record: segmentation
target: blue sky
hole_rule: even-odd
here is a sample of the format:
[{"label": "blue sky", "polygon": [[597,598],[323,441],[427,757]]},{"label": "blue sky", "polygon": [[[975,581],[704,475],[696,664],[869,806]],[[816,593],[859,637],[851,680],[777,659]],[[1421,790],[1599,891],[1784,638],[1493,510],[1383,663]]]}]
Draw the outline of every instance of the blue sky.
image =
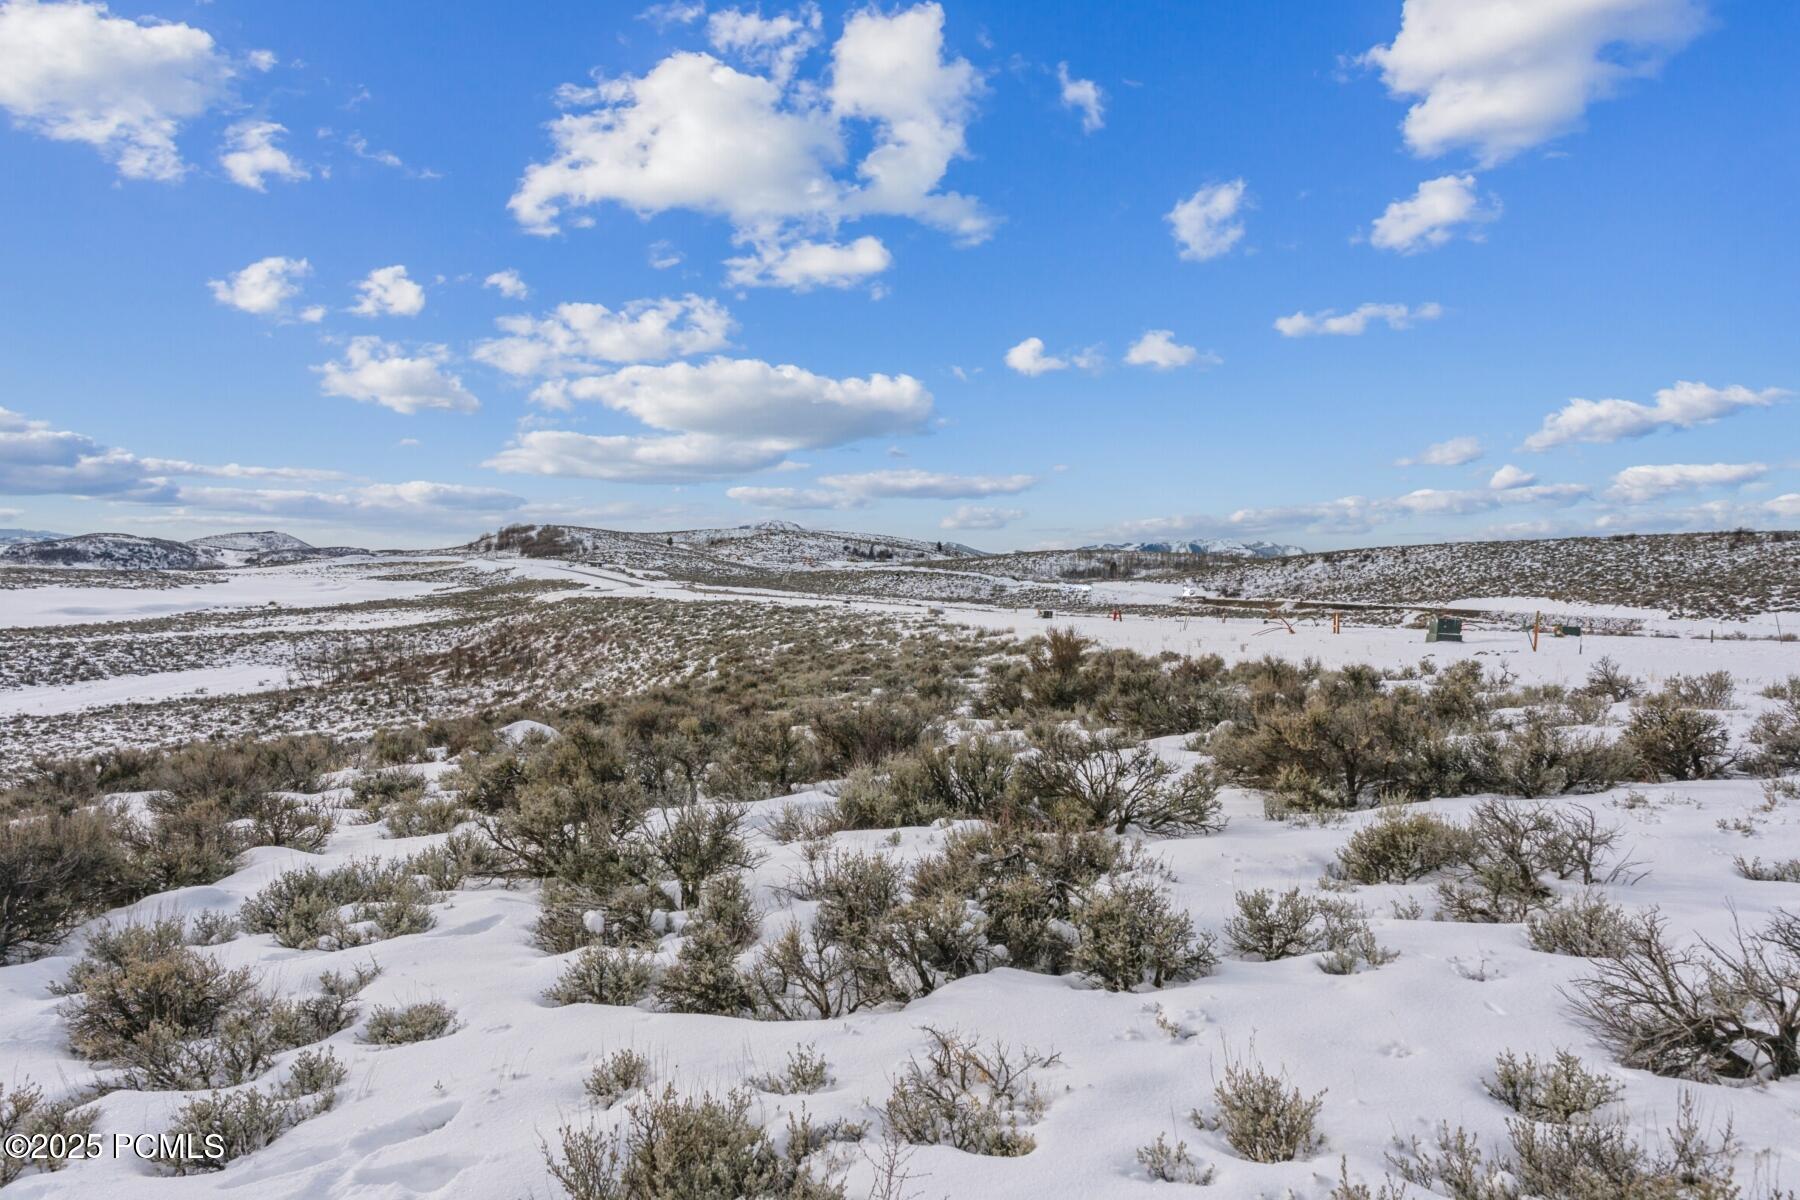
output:
[{"label": "blue sky", "polygon": [[0,526],[190,535],[280,526],[318,543],[441,544],[505,522],[554,520],[648,530],[782,518],[1008,548],[1197,536],[1275,539],[1311,548],[1495,536],[1800,524],[1797,338],[1800,6],[1739,0],[1422,0],[1329,4],[930,4],[908,7],[551,4],[516,6],[21,3],[0,3]]}]

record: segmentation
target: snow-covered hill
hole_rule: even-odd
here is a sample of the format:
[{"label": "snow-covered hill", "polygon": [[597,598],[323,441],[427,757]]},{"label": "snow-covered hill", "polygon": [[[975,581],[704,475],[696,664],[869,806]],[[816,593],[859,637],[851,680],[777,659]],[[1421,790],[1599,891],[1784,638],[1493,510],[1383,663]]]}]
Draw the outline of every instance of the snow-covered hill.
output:
[{"label": "snow-covered hill", "polygon": [[120,533],[95,533],[45,541],[15,542],[0,548],[0,563],[130,570],[179,570],[212,569],[227,565],[221,552],[206,546]]},{"label": "snow-covered hill", "polygon": [[299,538],[281,531],[270,530],[219,534],[193,539],[186,543],[192,546],[248,552],[293,551],[303,551],[313,549],[311,545]]},{"label": "snow-covered hill", "polygon": [[789,521],[771,521],[752,525],[660,532],[632,532],[566,525],[511,526],[451,551],[457,553],[518,553],[526,556],[570,558],[645,572],[692,578],[742,577],[768,571],[787,571],[870,563],[902,563],[946,557],[981,557],[981,552],[955,542],[937,542],[861,532],[810,530]]},{"label": "snow-covered hill", "polygon": [[1652,609],[1678,616],[1721,617],[1800,610],[1800,532],[1730,532],[1458,543],[1370,548],[1219,564],[1199,580],[1207,592],[1227,595],[1399,603],[1451,604],[1472,598],[1531,597],[1562,603]]},{"label": "snow-covered hill", "polygon": [[861,562],[886,562],[943,557],[981,556],[981,552],[959,543],[921,540],[882,534],[809,529],[789,521],[773,520],[744,526],[678,531],[666,535],[678,545],[702,548],[710,553],[750,565],[783,568]]},{"label": "snow-covered hill", "polygon": [[0,539],[0,564],[127,570],[202,570],[269,565],[370,553],[358,547],[315,547],[295,536],[279,531],[257,531],[210,535],[185,542],[117,533],[97,533],[66,537],[54,534],[40,539]]}]

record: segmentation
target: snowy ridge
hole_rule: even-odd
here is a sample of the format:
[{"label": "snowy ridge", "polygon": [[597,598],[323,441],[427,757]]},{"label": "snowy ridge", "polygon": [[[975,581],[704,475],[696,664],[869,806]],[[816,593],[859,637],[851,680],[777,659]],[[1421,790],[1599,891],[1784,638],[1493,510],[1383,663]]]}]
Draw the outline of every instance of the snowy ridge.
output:
[{"label": "snowy ridge", "polygon": [[1372,548],[1222,564],[1202,578],[1206,591],[1227,595],[1417,604],[1451,604],[1468,597],[1535,597],[1561,604],[1600,605],[1657,610],[1673,616],[1726,617],[1800,609],[1800,532],[1633,535],[1529,541],[1468,542]]},{"label": "snowy ridge", "polygon": [[180,570],[215,569],[228,565],[224,554],[210,547],[121,533],[95,533],[46,541],[16,542],[0,548],[0,563],[133,570]]},{"label": "snowy ridge", "polygon": [[187,544],[198,547],[209,547],[218,549],[251,552],[284,551],[304,551],[314,549],[311,545],[299,538],[281,531],[261,531],[226,533],[191,539]]},{"label": "snowy ridge", "polygon": [[448,552],[453,553],[516,553],[529,557],[564,557],[653,573],[694,577],[739,577],[763,571],[927,560],[945,557],[981,557],[981,553],[966,545],[860,532],[810,530],[785,520],[743,526],[655,532],[631,532],[567,525],[511,526]]},{"label": "snowy ridge", "polygon": [[318,548],[290,534],[273,530],[212,535],[184,542],[119,533],[95,533],[69,537],[55,536],[39,539],[0,539],[0,564],[14,564],[124,570],[210,570],[246,566],[259,566],[370,553],[355,547]]},{"label": "snowy ridge", "polygon": [[811,530],[790,521],[773,520],[737,527],[677,531],[664,536],[673,538],[676,544],[703,548],[711,553],[753,566],[787,567],[947,557],[980,556],[981,552],[965,545],[862,532]]}]

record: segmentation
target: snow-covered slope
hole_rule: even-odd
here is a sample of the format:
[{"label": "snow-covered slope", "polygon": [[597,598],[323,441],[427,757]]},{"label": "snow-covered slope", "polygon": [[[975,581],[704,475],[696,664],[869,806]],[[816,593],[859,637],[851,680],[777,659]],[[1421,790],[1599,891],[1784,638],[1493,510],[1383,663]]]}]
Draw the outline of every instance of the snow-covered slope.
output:
[{"label": "snow-covered slope", "polygon": [[1247,596],[1399,603],[1451,604],[1467,598],[1542,597],[1560,604],[1590,604],[1658,610],[1677,616],[1725,617],[1800,609],[1800,532],[1732,532],[1460,543],[1372,548],[1221,564],[1200,579],[1207,592]]},{"label": "snow-covered slope", "polygon": [[637,570],[688,577],[735,577],[773,570],[781,571],[874,562],[885,563],[920,561],[943,557],[981,557],[981,552],[955,542],[932,542],[889,535],[854,532],[810,530],[789,521],[773,521],[734,527],[642,533],[563,525],[513,526],[484,536],[452,553],[517,553],[532,557],[565,557]]},{"label": "snow-covered slope", "polygon": [[56,535],[34,540],[0,538],[0,563],[126,570],[204,570],[248,566],[265,566],[318,558],[334,558],[370,552],[356,547],[315,547],[292,535],[275,530],[211,535],[184,542],[119,533],[97,533],[66,537]]},{"label": "snow-covered slope", "polygon": [[267,531],[237,532],[213,535],[189,540],[188,544],[192,546],[246,552],[303,551],[313,549],[311,545],[299,538],[284,532],[271,530]]},{"label": "snow-covered slope", "polygon": [[809,529],[789,521],[772,520],[744,526],[677,531],[667,535],[680,545],[702,548],[713,554],[752,565],[782,568],[873,561],[898,561],[950,556],[979,556],[981,552],[955,542],[926,541],[883,534]]},{"label": "snow-covered slope", "polygon": [[223,553],[208,547],[162,539],[115,533],[95,533],[47,541],[15,542],[0,548],[0,563],[136,570],[184,570],[217,568],[226,565]]}]

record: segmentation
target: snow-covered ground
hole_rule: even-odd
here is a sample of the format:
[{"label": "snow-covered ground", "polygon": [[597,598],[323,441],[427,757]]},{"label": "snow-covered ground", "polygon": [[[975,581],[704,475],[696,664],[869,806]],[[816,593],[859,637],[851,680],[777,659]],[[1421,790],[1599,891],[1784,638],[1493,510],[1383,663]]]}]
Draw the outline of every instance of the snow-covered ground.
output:
[{"label": "snow-covered ground", "polygon": [[[283,950],[268,935],[240,936],[207,952],[295,995],[313,991],[319,973],[375,960],[383,972],[363,993],[363,1008],[438,999],[454,1008],[461,1026],[442,1039],[388,1048],[363,1044],[352,1027],[327,1043],[350,1068],[337,1106],[217,1174],[172,1180],[126,1155],[16,1181],[8,1197],[242,1197],[389,1200],[554,1196],[539,1146],[567,1121],[621,1121],[622,1110],[593,1114],[581,1090],[586,1069],[610,1051],[635,1049],[683,1092],[725,1091],[810,1043],[827,1059],[835,1082],[812,1096],[761,1096],[754,1114],[778,1136],[788,1113],[871,1122],[901,1064],[924,1047],[924,1026],[962,1030],[1061,1055],[1039,1078],[1048,1105],[1027,1156],[989,1159],[938,1146],[916,1148],[909,1163],[919,1197],[1160,1197],[1183,1189],[1149,1180],[1134,1153],[1162,1133],[1218,1172],[1207,1196],[1325,1197],[1344,1158],[1352,1176],[1378,1181],[1395,1138],[1429,1137],[1443,1120],[1502,1147],[1509,1114],[1482,1087],[1500,1051],[1546,1056],[1566,1047],[1620,1085],[1631,1131],[1652,1136],[1671,1122],[1683,1087],[1696,1092],[1704,1119],[1736,1128],[1740,1182],[1800,1186],[1800,1078],[1759,1086],[1688,1085],[1620,1066],[1572,1016],[1562,991],[1591,964],[1530,949],[1521,926],[1462,924],[1392,915],[1410,898],[1432,911],[1432,883],[1354,889],[1395,962],[1350,976],[1326,975],[1311,955],[1267,964],[1228,957],[1212,976],[1154,991],[1106,993],[1075,978],[1001,969],[959,980],[910,1005],[828,1021],[770,1022],[583,1004],[555,1008],[541,997],[568,963],[531,945],[537,888],[480,887],[444,895],[430,931],[339,952]],[[1578,683],[1601,654],[1654,685],[1673,674],[1729,670],[1745,707],[1728,717],[1740,732],[1762,686],[1800,672],[1800,644],[1648,635],[1530,641],[1516,630],[1472,629],[1463,643],[1426,644],[1419,630],[1229,619],[1140,614],[1037,617],[1034,611],[973,604],[940,604],[942,622],[1022,637],[1067,625],[1100,644],[1144,651],[1400,665],[1472,659],[1525,683]],[[1619,826],[1641,877],[1601,888],[1629,910],[1659,909],[1680,936],[1728,937],[1735,920],[1752,929],[1778,908],[1800,909],[1800,884],[1747,881],[1732,858],[1800,856],[1800,809],[1768,806],[1755,780],[1639,786],[1575,800]],[[377,579],[396,564],[331,564],[229,571],[220,584],[160,591],[44,588],[0,593],[0,625],[38,627],[278,605],[284,610],[432,596],[453,588],[438,580]],[[1256,795],[1228,789],[1223,833],[1146,843],[1169,868],[1172,897],[1202,929],[1219,930],[1241,889],[1314,887],[1364,813],[1327,827],[1268,821]],[[1255,1165],[1188,1121],[1232,1060],[1283,1070],[1307,1094],[1323,1091],[1322,1149],[1297,1163]],[[887,596],[829,596],[681,583],[647,573],[550,560],[476,557],[463,564],[490,577],[575,584],[528,601],[559,605],[584,595],[923,614],[925,602]],[[67,1049],[54,992],[79,950],[79,936],[54,957],[0,969],[0,1083],[31,1079],[58,1094],[86,1085],[95,1073]],[[151,897],[114,918],[227,913],[287,868],[412,854],[442,838],[389,839],[350,812],[321,855],[262,847],[226,880]],[[0,691],[0,712],[79,712],[88,706],[279,686],[276,667],[247,664]],[[783,892],[800,852],[760,833],[783,804],[825,797],[806,793],[752,807],[765,941],[810,907]],[[186,1096],[121,1090],[97,1101],[101,1136],[162,1130]],[[836,845],[913,857],[940,844],[945,829],[837,834]],[[1163,584],[1118,584],[1120,603],[1164,605]],[[1157,740],[1157,753],[1185,767],[1198,759],[1176,737]],[[850,1162],[850,1196],[866,1195],[874,1172],[860,1157]],[[1447,817],[1463,816],[1477,799],[1431,802]]]},{"label": "snow-covered ground", "polygon": [[163,589],[74,586],[46,586],[0,590],[0,627],[30,627],[134,621],[198,612],[240,610],[259,607],[324,608],[368,601],[420,597],[447,589],[445,582],[378,577],[402,573],[404,562],[366,559],[223,571],[191,585]]},{"label": "snow-covered ground", "polygon": [[[319,973],[376,960],[383,974],[364,991],[364,1006],[438,1000],[454,1007],[462,1027],[440,1040],[393,1047],[366,1046],[348,1029],[327,1043],[350,1068],[337,1106],[218,1174],[168,1180],[126,1155],[19,1180],[9,1194],[30,1196],[383,1198],[554,1196],[538,1146],[565,1122],[590,1117],[581,1082],[594,1061],[619,1048],[637,1050],[682,1091],[723,1091],[782,1064],[789,1049],[810,1043],[828,1060],[834,1083],[813,1096],[761,1096],[756,1115],[774,1130],[803,1106],[817,1120],[871,1120],[899,1065],[923,1047],[925,1026],[976,1032],[1062,1056],[1039,1080],[1049,1103],[1027,1156],[988,1159],[942,1147],[918,1147],[910,1163],[921,1196],[982,1197],[1170,1196],[1137,1166],[1134,1151],[1164,1132],[1218,1171],[1210,1196],[1324,1196],[1344,1156],[1353,1176],[1379,1178],[1394,1138],[1430,1137],[1441,1120],[1503,1145],[1507,1112],[1483,1091],[1497,1054],[1574,1051],[1621,1086],[1633,1131],[1657,1131],[1673,1119],[1682,1088],[1697,1091],[1707,1120],[1735,1124],[1743,1181],[1800,1182],[1800,1081],[1748,1087],[1688,1085],[1616,1066],[1572,1018],[1560,991],[1591,964],[1530,949],[1521,928],[1389,917],[1394,901],[1431,899],[1430,884],[1357,888],[1395,962],[1351,976],[1325,975],[1311,956],[1269,963],[1227,958],[1211,977],[1154,991],[1108,994],[1075,979],[1001,969],[957,981],[908,1006],[829,1021],[779,1022],[661,1013],[643,1007],[551,1006],[540,997],[567,963],[530,945],[536,889],[481,888],[447,894],[430,931],[340,952],[282,950],[268,935],[241,936],[207,952],[298,995],[310,992]],[[1800,848],[1800,812],[1768,816],[1754,839],[1716,827],[1761,803],[1754,782],[1644,786],[1628,808],[1622,791],[1580,800],[1622,827],[1642,878],[1602,889],[1631,910],[1657,906],[1680,932],[1727,937],[1734,918],[1755,927],[1776,907],[1800,905],[1800,886],[1749,882],[1732,871],[1732,856]],[[1204,928],[1218,929],[1241,889],[1312,887],[1361,816],[1330,829],[1266,821],[1254,796],[1227,791],[1228,828],[1217,835],[1147,843],[1171,869],[1173,898]],[[1300,1162],[1254,1165],[1187,1121],[1189,1110],[1211,1108],[1213,1083],[1238,1059],[1283,1069],[1307,1094],[1323,1090],[1323,1149]],[[93,1073],[64,1049],[52,985],[69,970],[72,953],[0,970],[0,1073],[68,1089]],[[342,827],[321,856],[267,848],[219,884],[158,895],[117,916],[143,918],[229,911],[287,868],[414,853],[437,838],[386,840],[376,825]],[[185,1096],[121,1090],[98,1101],[100,1135],[162,1130]],[[797,849],[754,837],[767,858],[755,872],[766,940],[806,907],[779,892],[798,865]],[[838,835],[839,844],[911,857],[935,846],[943,829]],[[851,1196],[863,1195],[872,1173],[860,1160],[851,1170]],[[1434,802],[1444,816],[1463,815],[1475,800]],[[1194,757],[1162,738],[1160,752],[1183,763]],[[755,825],[786,800],[756,806]]]},{"label": "snow-covered ground", "polygon": [[[46,587],[0,590],[0,628],[48,629],[62,625],[120,623],[182,615],[263,613],[260,631],[378,630],[419,621],[419,609],[365,606],[458,594],[474,580],[538,580],[569,586],[534,597],[534,602],[555,603],[595,595],[710,603],[749,603],[802,608],[827,604],[872,613],[919,615],[935,610],[945,622],[1026,638],[1053,626],[1072,626],[1099,643],[1149,653],[1218,654],[1231,661],[1264,656],[1315,657],[1332,667],[1352,662],[1414,663],[1428,656],[1441,665],[1464,657],[1505,664],[1525,682],[1579,683],[1594,658],[1604,653],[1653,683],[1671,674],[1726,669],[1752,690],[1800,671],[1800,643],[1768,640],[1800,623],[1796,614],[1773,614],[1730,621],[1681,620],[1650,610],[1591,605],[1558,607],[1560,614],[1638,618],[1645,628],[1638,636],[1541,637],[1535,653],[1524,631],[1471,627],[1462,643],[1425,643],[1422,630],[1349,623],[1335,636],[1324,617],[1289,617],[1293,630],[1257,616],[1223,618],[1179,615],[1185,584],[1151,581],[1053,585],[1082,608],[1043,620],[1036,607],[1007,601],[1008,581],[1002,581],[998,600],[917,600],[889,588],[847,595],[685,582],[644,571],[543,558],[440,556],[395,562],[371,559],[221,571],[216,582],[164,589]],[[115,679],[112,691],[91,681],[0,692],[0,712],[66,712],[125,699],[147,702],[206,687],[214,694],[267,689],[282,673],[263,660]],[[1547,603],[1531,597],[1486,597],[1460,600],[1458,606],[1529,615]],[[870,574],[980,577],[972,573],[871,567]],[[454,572],[456,578],[410,578],[419,567]],[[305,613],[306,623],[284,624],[279,615]],[[1091,609],[1119,605],[1120,621]],[[54,696],[59,686],[75,689],[65,701]]]},{"label": "snow-covered ground", "polygon": [[0,716],[15,714],[63,714],[118,704],[155,702],[183,696],[251,693],[285,687],[291,682],[286,672],[270,665],[243,664],[231,666],[117,676],[106,679],[0,690]]}]

